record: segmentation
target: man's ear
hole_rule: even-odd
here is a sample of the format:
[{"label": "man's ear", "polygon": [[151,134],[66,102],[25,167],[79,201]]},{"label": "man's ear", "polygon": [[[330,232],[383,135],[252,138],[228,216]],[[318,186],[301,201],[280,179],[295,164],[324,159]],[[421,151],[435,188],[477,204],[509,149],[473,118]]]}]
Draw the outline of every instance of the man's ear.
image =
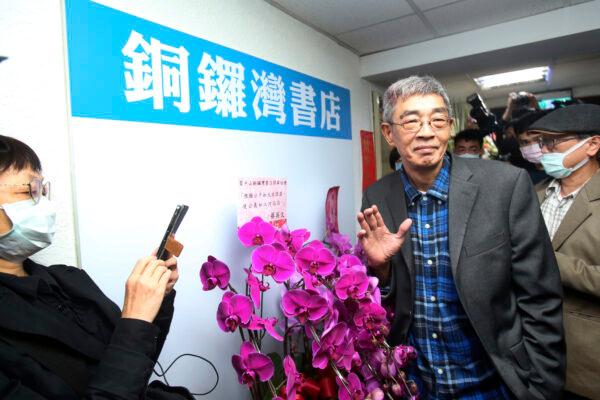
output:
[{"label": "man's ear", "polygon": [[382,134],[386,141],[389,145],[395,147],[395,145],[392,138],[392,129],[390,125],[386,123],[381,123],[381,128]]},{"label": "man's ear", "polygon": [[594,135],[596,136],[592,136],[589,140],[590,145],[588,148],[587,152],[586,152],[588,156],[593,157],[598,157],[598,155],[600,151],[600,135]]}]

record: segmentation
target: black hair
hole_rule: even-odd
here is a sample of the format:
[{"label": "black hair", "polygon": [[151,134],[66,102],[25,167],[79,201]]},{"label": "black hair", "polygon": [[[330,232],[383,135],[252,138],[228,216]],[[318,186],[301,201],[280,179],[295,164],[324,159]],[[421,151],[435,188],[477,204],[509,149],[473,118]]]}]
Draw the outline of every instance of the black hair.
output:
[{"label": "black hair", "polygon": [[528,131],[528,129],[531,125],[542,117],[546,115],[546,112],[539,110],[533,110],[521,116],[517,119],[513,121],[513,125],[515,132],[515,134],[519,135]]},{"label": "black hair", "polygon": [[455,135],[454,140],[455,146],[458,141],[463,140],[476,140],[479,144],[480,147],[483,147],[483,137],[480,131],[476,129],[466,129],[459,132]]},{"label": "black hair", "polygon": [[400,159],[400,155],[396,147],[395,147],[390,151],[389,158],[389,164],[391,169],[394,170],[396,169],[395,165],[398,160]]},{"label": "black hair", "polygon": [[6,136],[0,135],[0,174],[10,169],[21,171],[25,169],[30,168],[36,172],[41,172],[42,169],[40,159],[33,150],[26,144],[14,138]]}]

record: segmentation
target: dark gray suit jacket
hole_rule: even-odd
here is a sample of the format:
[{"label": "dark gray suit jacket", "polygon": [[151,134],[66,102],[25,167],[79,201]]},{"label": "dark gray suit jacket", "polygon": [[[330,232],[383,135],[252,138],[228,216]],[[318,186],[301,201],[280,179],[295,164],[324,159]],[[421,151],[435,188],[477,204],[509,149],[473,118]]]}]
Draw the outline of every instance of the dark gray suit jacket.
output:
[{"label": "dark gray suit jacket", "polygon": [[[449,203],[449,244],[451,267],[460,300],[471,323],[503,380],[518,399],[559,399],[563,390],[565,373],[565,350],[562,315],[562,290],[558,267],[532,184],[526,171],[496,161],[452,157]],[[395,314],[389,339],[394,344],[405,340],[412,319],[414,296],[414,261],[410,239],[406,240],[401,251],[392,258],[393,285],[390,300],[394,302]],[[362,208],[377,205],[388,228],[395,233],[407,214],[405,195],[399,171],[383,177],[364,192]]]}]

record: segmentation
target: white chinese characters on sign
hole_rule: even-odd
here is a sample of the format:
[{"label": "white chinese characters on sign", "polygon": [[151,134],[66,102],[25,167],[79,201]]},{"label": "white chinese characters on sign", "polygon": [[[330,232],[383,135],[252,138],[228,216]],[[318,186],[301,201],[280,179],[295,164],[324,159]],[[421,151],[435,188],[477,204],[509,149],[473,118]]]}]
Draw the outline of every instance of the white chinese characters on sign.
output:
[{"label": "white chinese characters on sign", "polygon": [[125,72],[125,95],[128,102],[135,102],[153,98],[153,109],[164,109],[164,98],[174,98],[173,104],[181,112],[188,112],[190,108],[188,65],[188,52],[182,45],[178,48],[163,44],[154,38],[150,38],[150,42],[146,41],[140,33],[132,30],[126,44],[122,49],[122,54],[130,60],[124,62]]},{"label": "white chinese characters on sign", "polygon": [[268,75],[264,70],[260,75],[254,68],[252,71],[254,78],[251,83],[255,96],[253,103],[253,107],[256,119],[264,117],[274,116],[276,121],[281,125],[285,124],[286,116],[284,108],[285,102],[285,90],[282,77],[271,72]]},{"label": "white chinese characters on sign", "polygon": [[291,100],[291,105],[293,112],[293,122],[294,126],[308,126],[314,128],[316,124],[315,122],[317,109],[314,100],[316,94],[312,86],[308,85],[304,82],[292,82],[290,89],[292,95]]},{"label": "white chinese characters on sign", "polygon": [[324,128],[328,130],[335,130],[340,131],[340,113],[339,115],[340,108],[339,104],[340,98],[334,95],[333,91],[329,91],[329,93],[325,93],[322,91],[320,92],[321,98],[321,128]]},{"label": "white chinese characters on sign", "polygon": [[[218,55],[203,52],[196,69],[197,75],[197,103],[200,112],[213,111],[218,117],[235,119],[248,117],[247,107],[247,98],[252,96],[246,81],[245,70],[252,70],[250,85],[254,93],[252,108],[256,120],[264,119],[270,124],[285,125],[288,120],[287,113],[292,113],[288,127],[293,128],[302,126],[318,130],[341,131],[341,109],[339,92],[329,89],[325,89],[317,82],[288,79],[292,82],[287,88],[282,75],[286,76],[284,71],[280,75],[272,71],[255,70],[239,61],[224,58]],[[151,36],[147,41],[141,33],[131,29],[128,39],[121,50],[124,57],[125,98],[128,103],[138,102],[152,99],[153,110],[164,110],[167,99],[182,113],[188,113],[190,109],[190,87],[188,68],[190,54],[185,47],[168,45]],[[290,94],[290,99],[286,97],[286,88]]]},{"label": "white chinese characters on sign", "polygon": [[215,60],[207,53],[203,53],[202,58],[197,70],[199,74],[198,82],[199,84],[200,110],[205,111],[214,108],[217,115],[235,118],[248,116],[244,109],[246,104],[244,100],[245,96],[244,91],[245,87],[244,83],[244,69],[243,64],[227,61],[218,55]]}]

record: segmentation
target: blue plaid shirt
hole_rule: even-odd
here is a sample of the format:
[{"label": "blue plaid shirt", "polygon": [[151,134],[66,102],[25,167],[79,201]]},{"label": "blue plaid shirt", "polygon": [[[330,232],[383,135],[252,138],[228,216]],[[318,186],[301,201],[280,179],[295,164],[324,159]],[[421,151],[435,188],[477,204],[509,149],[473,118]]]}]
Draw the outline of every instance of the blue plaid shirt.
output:
[{"label": "blue plaid shirt", "polygon": [[408,372],[410,378],[415,380],[423,399],[509,399],[508,390],[504,385],[488,357],[469,320],[460,302],[451,269],[448,240],[448,199],[450,180],[450,159],[446,156],[441,170],[433,184],[424,194],[418,191],[410,182],[403,168],[400,173],[404,186],[409,218],[413,221],[410,231],[414,258],[415,276],[415,284],[414,315],[408,335],[408,343],[416,348],[418,356],[416,364]]}]

